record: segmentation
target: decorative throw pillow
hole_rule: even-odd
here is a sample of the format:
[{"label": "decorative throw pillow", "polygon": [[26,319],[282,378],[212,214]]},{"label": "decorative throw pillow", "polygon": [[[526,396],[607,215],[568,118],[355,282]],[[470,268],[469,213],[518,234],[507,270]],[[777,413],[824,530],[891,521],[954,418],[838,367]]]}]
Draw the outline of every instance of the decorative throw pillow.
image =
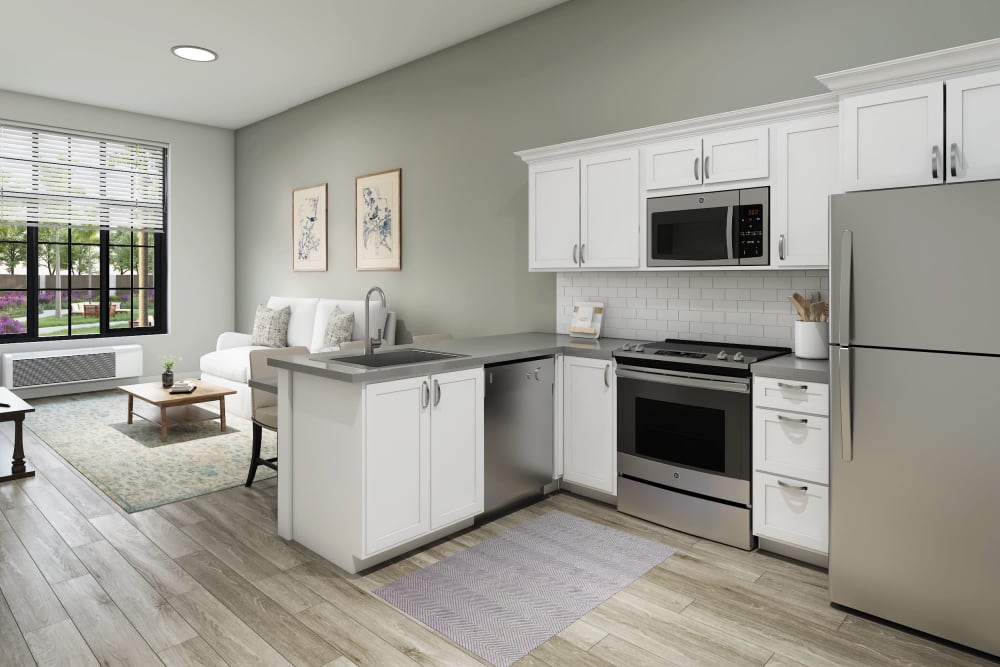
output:
[{"label": "decorative throw pillow", "polygon": [[271,309],[258,304],[254,320],[251,344],[256,346],[287,347],[287,334],[291,311],[289,306],[279,309]]},{"label": "decorative throw pillow", "polygon": [[325,346],[338,346],[343,343],[351,340],[352,335],[355,323],[355,317],[354,313],[345,313],[339,306],[335,306],[334,310],[329,317],[326,328],[324,342]]}]

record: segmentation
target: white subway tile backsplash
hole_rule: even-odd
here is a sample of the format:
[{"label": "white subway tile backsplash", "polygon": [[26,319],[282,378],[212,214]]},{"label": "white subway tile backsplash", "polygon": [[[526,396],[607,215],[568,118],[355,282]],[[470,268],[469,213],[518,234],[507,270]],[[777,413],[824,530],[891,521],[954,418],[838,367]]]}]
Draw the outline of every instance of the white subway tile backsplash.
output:
[{"label": "white subway tile backsplash", "polygon": [[799,317],[787,298],[794,292],[814,294],[820,292],[821,298],[828,299],[829,290],[828,273],[823,270],[762,271],[650,272],[569,272],[557,274],[556,331],[565,332],[570,324],[573,302],[593,300],[604,302],[606,307],[602,335],[645,340],[679,337],[716,342],[792,346],[793,324]]}]

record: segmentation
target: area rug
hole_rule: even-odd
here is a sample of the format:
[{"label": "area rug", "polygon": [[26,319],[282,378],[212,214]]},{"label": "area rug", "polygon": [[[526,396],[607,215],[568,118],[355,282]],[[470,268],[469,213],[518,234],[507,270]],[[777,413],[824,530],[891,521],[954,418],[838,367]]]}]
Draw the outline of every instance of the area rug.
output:
[{"label": "area rug", "polygon": [[[27,414],[24,425],[92,482],[110,498],[129,513],[236,486],[244,482],[248,471],[252,439],[252,423],[248,420],[227,414],[227,433],[221,433],[219,421],[169,426],[167,442],[160,442],[160,427],[136,417],[133,424],[127,424],[127,397],[123,392],[111,391],[31,400],[36,412]],[[261,453],[266,457],[275,455],[276,439],[273,433],[265,430]],[[268,468],[259,467],[255,480],[263,480],[276,474]]]},{"label": "area rug", "polygon": [[674,549],[555,510],[375,590],[377,595],[497,667],[507,667],[562,630],[672,554]]}]

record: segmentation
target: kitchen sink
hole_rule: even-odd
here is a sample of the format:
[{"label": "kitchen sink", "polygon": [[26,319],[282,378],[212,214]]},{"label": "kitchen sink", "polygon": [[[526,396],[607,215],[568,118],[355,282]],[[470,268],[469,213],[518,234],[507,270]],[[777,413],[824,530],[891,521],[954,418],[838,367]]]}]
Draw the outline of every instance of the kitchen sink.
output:
[{"label": "kitchen sink", "polygon": [[449,353],[418,349],[404,349],[364,355],[342,357],[338,356],[326,358],[324,361],[364,366],[371,368],[377,368],[411,364],[444,360],[448,359],[466,357],[467,355]]}]

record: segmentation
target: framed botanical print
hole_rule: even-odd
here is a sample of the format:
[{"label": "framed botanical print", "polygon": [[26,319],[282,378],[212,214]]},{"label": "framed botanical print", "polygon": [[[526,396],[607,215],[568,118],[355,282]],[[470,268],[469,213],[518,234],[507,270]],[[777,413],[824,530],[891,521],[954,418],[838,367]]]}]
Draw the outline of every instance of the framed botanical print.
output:
[{"label": "framed botanical print", "polygon": [[293,189],[292,200],[293,266],[293,271],[327,271],[327,183],[323,184]]},{"label": "framed botanical print", "polygon": [[356,270],[401,270],[401,168],[356,177]]}]

